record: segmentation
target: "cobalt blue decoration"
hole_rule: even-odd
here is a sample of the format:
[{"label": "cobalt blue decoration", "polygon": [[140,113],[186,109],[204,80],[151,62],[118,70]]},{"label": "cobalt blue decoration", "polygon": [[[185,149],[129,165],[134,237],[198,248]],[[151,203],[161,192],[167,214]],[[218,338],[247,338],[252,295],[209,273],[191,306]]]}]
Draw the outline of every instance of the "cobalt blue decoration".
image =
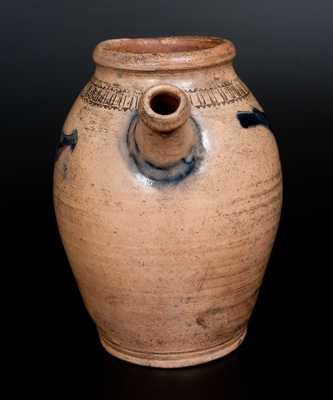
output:
[{"label": "cobalt blue decoration", "polygon": [[68,146],[70,146],[72,153],[75,148],[78,141],[78,133],[77,129],[75,129],[70,133],[72,134],[65,134],[62,130],[60,137],[59,142],[57,146],[56,153],[56,160],[59,158],[63,150]]},{"label": "cobalt blue decoration", "polygon": [[254,107],[253,106],[253,111],[238,111],[237,113],[237,117],[242,127],[245,128],[253,127],[258,125],[262,125],[267,127],[267,128],[271,130],[271,127],[265,113]]}]

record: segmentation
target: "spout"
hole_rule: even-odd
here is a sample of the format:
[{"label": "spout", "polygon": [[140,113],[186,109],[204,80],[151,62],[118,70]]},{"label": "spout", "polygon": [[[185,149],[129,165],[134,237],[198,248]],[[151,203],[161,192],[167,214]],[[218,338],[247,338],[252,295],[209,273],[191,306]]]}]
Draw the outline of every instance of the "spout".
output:
[{"label": "spout", "polygon": [[186,94],[178,88],[172,85],[168,85],[164,84],[155,86],[147,90],[143,95],[140,101],[139,108],[139,121],[136,128],[135,137],[138,148],[145,160],[157,167],[170,167],[189,155],[197,141],[197,135],[189,121],[191,109],[190,103]]},{"label": "spout", "polygon": [[170,132],[175,130],[185,123],[189,116],[190,116],[191,108],[189,100],[186,94],[180,89],[175,86],[167,84],[152,86],[143,94],[140,100],[139,109],[140,118],[144,122],[146,126],[157,132]]},{"label": "spout", "polygon": [[190,117],[191,105],[188,96],[180,89],[170,84],[162,84],[151,87],[142,95],[139,105],[139,116],[132,133],[129,134],[129,150],[141,173],[154,180],[169,182],[185,177],[194,169],[201,157],[202,147],[197,126]]}]

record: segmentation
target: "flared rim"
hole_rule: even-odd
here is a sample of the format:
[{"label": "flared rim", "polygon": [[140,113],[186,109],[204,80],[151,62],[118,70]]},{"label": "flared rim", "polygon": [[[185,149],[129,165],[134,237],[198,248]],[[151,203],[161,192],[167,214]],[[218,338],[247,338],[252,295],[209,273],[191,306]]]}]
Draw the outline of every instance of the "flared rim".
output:
[{"label": "flared rim", "polygon": [[232,42],[226,39],[210,36],[176,36],[172,37],[142,38],[135,38],[113,39],[104,41],[98,44],[95,49],[93,55],[93,59],[97,65],[119,69],[139,71],[178,70],[199,68],[229,62],[235,57],[235,48]]}]

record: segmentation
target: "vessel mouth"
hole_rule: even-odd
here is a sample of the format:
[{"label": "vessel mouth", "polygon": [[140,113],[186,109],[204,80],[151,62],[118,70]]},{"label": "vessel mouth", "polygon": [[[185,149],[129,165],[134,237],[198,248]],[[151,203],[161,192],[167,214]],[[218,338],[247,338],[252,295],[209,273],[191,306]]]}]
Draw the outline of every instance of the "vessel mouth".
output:
[{"label": "vessel mouth", "polygon": [[144,38],[136,38],[114,39],[104,41],[98,44],[95,49],[93,55],[94,60],[97,65],[119,69],[142,71],[174,70],[189,69],[194,69],[229,62],[235,57],[235,47],[229,40],[211,36],[176,36],[172,37]]}]

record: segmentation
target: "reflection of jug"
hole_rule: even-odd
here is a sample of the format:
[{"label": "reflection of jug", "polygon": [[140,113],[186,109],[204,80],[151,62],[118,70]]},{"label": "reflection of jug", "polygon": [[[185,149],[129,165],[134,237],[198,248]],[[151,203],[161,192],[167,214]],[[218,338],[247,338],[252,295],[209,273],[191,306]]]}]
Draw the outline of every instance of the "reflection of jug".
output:
[{"label": "reflection of jug", "polygon": [[176,37],[149,39],[117,39],[99,43],[93,55],[97,65],[95,73],[74,104],[65,123],[54,171],[54,197],[57,219],[64,246],[88,311],[96,323],[102,343],[107,350],[118,357],[139,364],[164,367],[178,367],[202,363],[223,356],[237,347],[244,338],[248,321],[252,312],[277,230],[282,200],[282,184],[279,157],[275,140],[265,116],[256,100],[234,71],[232,63],[235,53],[234,46],[227,40],[210,37]]}]

